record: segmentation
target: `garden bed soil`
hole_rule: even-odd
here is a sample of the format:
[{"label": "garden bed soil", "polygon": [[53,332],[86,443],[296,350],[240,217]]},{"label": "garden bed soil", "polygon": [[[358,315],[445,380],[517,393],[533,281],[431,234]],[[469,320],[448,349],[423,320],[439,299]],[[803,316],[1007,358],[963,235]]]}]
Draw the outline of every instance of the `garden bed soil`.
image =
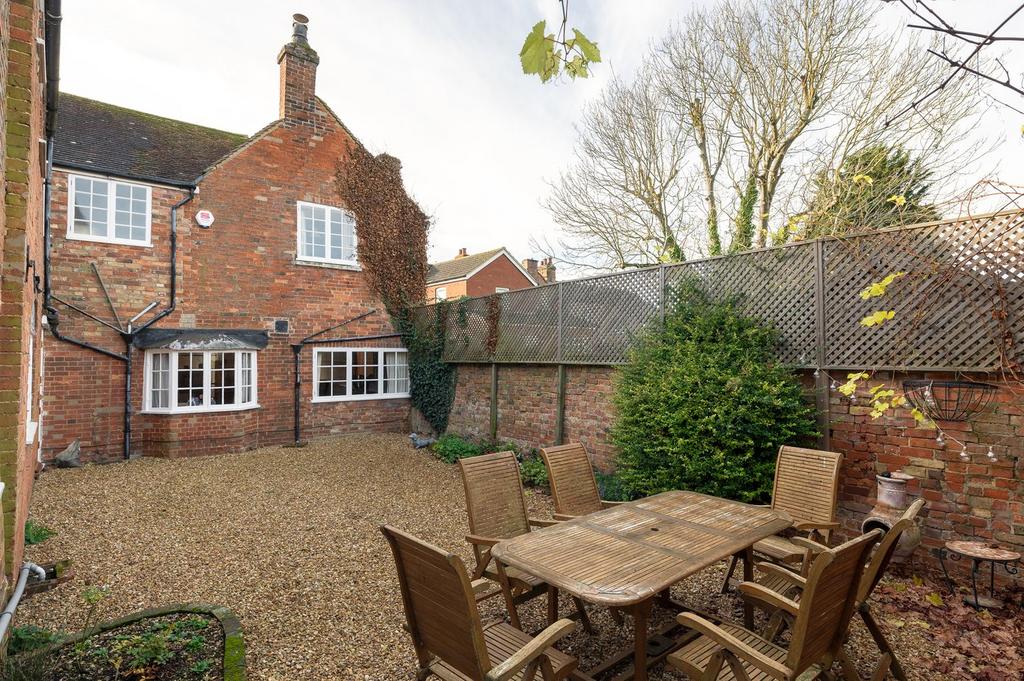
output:
[{"label": "garden bed soil", "polygon": [[144,618],[39,652],[22,653],[19,658],[29,656],[23,663],[40,671],[39,681],[109,681],[114,678],[123,681],[219,681],[223,679],[224,635],[217,618],[208,615],[189,613],[177,613],[160,616]]}]

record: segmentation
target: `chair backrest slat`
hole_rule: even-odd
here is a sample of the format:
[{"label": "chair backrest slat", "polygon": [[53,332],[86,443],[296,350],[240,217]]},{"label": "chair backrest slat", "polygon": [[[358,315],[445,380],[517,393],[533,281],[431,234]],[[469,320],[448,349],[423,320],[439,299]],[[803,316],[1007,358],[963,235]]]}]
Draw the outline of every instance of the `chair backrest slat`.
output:
[{"label": "chair backrest slat", "polygon": [[858,603],[869,597],[886,571],[897,548],[898,543],[904,533],[915,524],[918,513],[925,504],[924,499],[918,499],[903,513],[901,517],[885,534],[874,553],[865,570],[861,583],[857,598]]},{"label": "chair backrest slat", "polygon": [[788,446],[782,446],[779,451],[775,473],[772,500],[772,508],[787,512],[797,524],[802,521],[827,523],[835,521],[837,512],[838,482],[842,458],[841,453]]},{"label": "chair backrest slat", "polygon": [[515,537],[530,531],[518,462],[513,452],[507,451],[460,459],[459,463],[464,483],[470,532],[485,537],[501,539]]},{"label": "chair backrest slat", "polygon": [[556,514],[583,515],[601,510],[602,506],[598,486],[589,457],[583,445],[579,443],[570,444],[541,448],[541,455],[546,465]]},{"label": "chair backrest slat", "polygon": [[479,614],[476,608],[470,580],[462,561],[455,556],[390,526],[383,526],[381,530],[391,546],[396,564],[407,621],[421,667],[436,656],[472,679],[482,681],[490,666]]},{"label": "chair backrest slat", "polygon": [[800,603],[799,613],[794,624],[792,640],[785,663],[799,674],[814,664],[835,659],[844,641],[855,604],[860,581],[871,549],[881,536],[881,530],[874,530],[833,549],[824,551],[816,557],[811,567]]}]

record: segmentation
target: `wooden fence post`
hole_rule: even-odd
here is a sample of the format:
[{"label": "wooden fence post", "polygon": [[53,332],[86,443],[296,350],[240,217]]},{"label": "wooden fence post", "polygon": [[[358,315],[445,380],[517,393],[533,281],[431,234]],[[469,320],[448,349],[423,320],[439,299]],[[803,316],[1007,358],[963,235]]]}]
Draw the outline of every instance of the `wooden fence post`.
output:
[{"label": "wooden fence post", "polygon": [[827,334],[825,314],[825,270],[824,243],[821,238],[814,241],[815,255],[815,316],[817,343],[815,362],[815,400],[821,447],[827,450],[831,448],[830,422],[830,405],[829,382],[825,367],[827,359]]},{"label": "wooden fence post", "polygon": [[498,363],[491,363],[490,409],[490,437],[491,441],[497,441],[498,417]]}]

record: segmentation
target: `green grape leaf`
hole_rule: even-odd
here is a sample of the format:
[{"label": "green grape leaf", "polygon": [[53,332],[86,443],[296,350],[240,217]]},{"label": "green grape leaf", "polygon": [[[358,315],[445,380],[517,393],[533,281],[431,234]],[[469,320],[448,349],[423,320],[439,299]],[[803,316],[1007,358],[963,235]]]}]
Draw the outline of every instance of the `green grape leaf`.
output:
[{"label": "green grape leaf", "polygon": [[574,79],[578,77],[587,78],[589,74],[586,60],[576,54],[566,65],[566,72]]},{"label": "green grape leaf", "polygon": [[574,37],[572,44],[579,48],[586,62],[601,62],[601,57],[597,43],[590,41],[580,30],[573,28]]},{"label": "green grape leaf", "polygon": [[545,80],[544,76],[554,45],[545,37],[546,20],[541,20],[533,28],[526,38],[520,52],[520,58],[524,74],[536,74],[541,76],[542,80]]}]

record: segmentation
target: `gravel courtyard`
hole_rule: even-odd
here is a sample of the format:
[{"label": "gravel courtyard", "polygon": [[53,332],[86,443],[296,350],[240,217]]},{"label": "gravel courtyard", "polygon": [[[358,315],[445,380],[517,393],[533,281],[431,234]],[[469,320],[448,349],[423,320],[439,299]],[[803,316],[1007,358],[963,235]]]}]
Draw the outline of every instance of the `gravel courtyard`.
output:
[{"label": "gravel courtyard", "polygon": [[[377,527],[387,522],[460,554],[468,561],[463,494],[457,468],[411,448],[406,437],[396,436],[350,436],[318,441],[300,449],[273,447],[251,452],[185,460],[144,459],[119,464],[46,472],[37,483],[30,517],[57,531],[57,536],[28,550],[28,558],[40,563],[68,557],[75,562],[76,581],[23,602],[14,624],[35,624],[68,632],[82,628],[85,608],[78,594],[86,583],[110,588],[98,614],[101,620],[172,602],[199,601],[227,605],[241,618],[247,643],[250,678],[264,680],[413,679],[413,648],[401,627],[403,618],[391,554]],[[575,634],[561,647],[583,657],[585,665],[628,639],[629,628],[619,630],[605,613],[593,611],[598,637]],[[721,580],[721,567],[686,581],[676,595],[707,610],[738,612],[734,599],[712,596]],[[543,625],[543,598],[520,610],[528,631]],[[547,496],[527,492],[534,516],[550,516]],[[895,638],[898,651],[920,650],[919,642]],[[484,608],[484,618],[500,613],[500,604],[493,600]],[[651,680],[683,678],[657,668]]]}]

